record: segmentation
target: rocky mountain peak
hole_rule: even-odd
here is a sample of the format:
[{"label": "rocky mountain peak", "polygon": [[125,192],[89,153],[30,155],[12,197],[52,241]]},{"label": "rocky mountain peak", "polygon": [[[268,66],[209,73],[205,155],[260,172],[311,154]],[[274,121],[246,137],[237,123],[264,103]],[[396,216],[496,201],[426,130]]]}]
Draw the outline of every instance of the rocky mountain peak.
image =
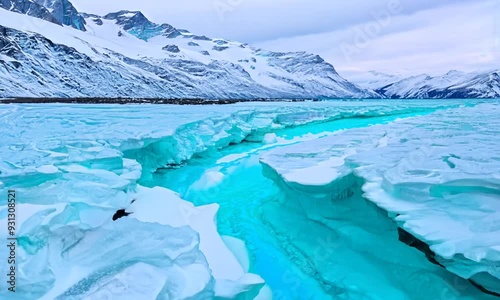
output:
[{"label": "rocky mountain peak", "polygon": [[133,11],[123,10],[116,12],[107,14],[102,18],[109,20],[115,20],[117,25],[121,25],[124,30],[137,37],[141,39],[146,41],[151,38],[160,35],[172,38],[176,37],[182,34],[179,30],[168,24],[157,24],[149,20],[142,12],[138,11]]},{"label": "rocky mountain peak", "polygon": [[86,31],[85,24],[86,24],[85,20],[75,8],[70,1],[66,0],[33,0],[40,5],[48,9],[59,23],[72,27],[79,30]]}]

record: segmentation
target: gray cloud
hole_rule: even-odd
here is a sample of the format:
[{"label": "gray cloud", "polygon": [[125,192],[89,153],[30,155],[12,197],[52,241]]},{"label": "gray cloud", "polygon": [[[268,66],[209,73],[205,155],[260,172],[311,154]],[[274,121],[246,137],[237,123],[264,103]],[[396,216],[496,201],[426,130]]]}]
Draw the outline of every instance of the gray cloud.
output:
[{"label": "gray cloud", "polygon": [[404,9],[402,13],[408,15],[423,10],[460,2],[477,2],[477,0],[378,0],[374,1],[358,0],[261,0],[192,0],[188,1],[128,0],[73,0],[76,6],[83,11],[103,14],[121,9],[140,10],[148,17],[157,22],[165,22],[177,27],[184,28],[196,33],[225,38],[251,43],[279,38],[326,32],[347,28],[367,21],[373,18],[373,13],[383,10],[391,3],[397,1]]},{"label": "gray cloud", "polygon": [[[303,50],[319,54],[336,66],[341,72],[364,72],[372,69],[389,72],[402,72],[411,73],[426,72],[431,73],[444,72],[447,68],[468,70],[498,66],[498,54],[500,47],[500,1],[496,0],[349,0],[191,0],[187,1],[129,0],[71,0],[80,11],[102,14],[123,9],[142,11],[147,17],[156,22],[165,23],[200,34],[251,43],[262,47],[280,51]],[[380,25],[377,15],[381,16],[394,4],[399,8],[397,14],[391,14],[389,24],[382,25],[366,46],[348,57],[344,45],[356,44],[357,32],[369,29],[375,23]]]},{"label": "gray cloud", "polygon": [[373,19],[349,28],[323,33],[285,38],[259,43],[259,46],[273,50],[301,50],[318,53],[333,64],[343,74],[365,72],[371,70],[408,75],[422,73],[437,74],[444,73],[452,69],[471,71],[500,68],[500,23],[497,15],[500,3],[495,0],[485,0],[472,3],[465,1],[420,11],[410,14],[394,14],[386,25]]}]

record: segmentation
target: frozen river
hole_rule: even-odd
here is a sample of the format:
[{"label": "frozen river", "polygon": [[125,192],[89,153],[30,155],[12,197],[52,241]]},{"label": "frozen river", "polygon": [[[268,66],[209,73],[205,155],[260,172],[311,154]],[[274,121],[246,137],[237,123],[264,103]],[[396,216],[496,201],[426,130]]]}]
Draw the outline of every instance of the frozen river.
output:
[{"label": "frozen river", "polygon": [[[383,100],[282,103],[244,103],[211,106],[129,105],[7,104],[0,106],[0,194],[16,190],[17,299],[114,299],[134,295],[143,299],[382,299],[495,299],[487,293],[500,293],[500,104],[496,101],[410,101]],[[8,241],[6,195],[0,202],[0,239]],[[131,214],[113,221],[113,216],[122,209]],[[0,259],[8,257],[7,249],[1,249]],[[1,285],[0,297],[10,296]]]}]

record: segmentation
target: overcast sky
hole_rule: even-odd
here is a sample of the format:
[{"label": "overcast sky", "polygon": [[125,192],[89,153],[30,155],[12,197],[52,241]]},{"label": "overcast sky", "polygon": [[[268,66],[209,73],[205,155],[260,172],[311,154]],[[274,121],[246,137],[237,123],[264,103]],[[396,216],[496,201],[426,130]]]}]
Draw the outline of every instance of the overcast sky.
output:
[{"label": "overcast sky", "polygon": [[170,24],[178,28],[189,29],[192,33],[241,41],[272,50],[287,51],[303,50],[319,54],[334,65],[342,75],[373,70],[404,75],[422,73],[435,74],[444,73],[452,69],[467,71],[500,68],[500,0],[349,0],[187,0],[181,1],[163,0],[72,0],[80,11],[102,14],[123,9],[141,11],[152,21]]}]

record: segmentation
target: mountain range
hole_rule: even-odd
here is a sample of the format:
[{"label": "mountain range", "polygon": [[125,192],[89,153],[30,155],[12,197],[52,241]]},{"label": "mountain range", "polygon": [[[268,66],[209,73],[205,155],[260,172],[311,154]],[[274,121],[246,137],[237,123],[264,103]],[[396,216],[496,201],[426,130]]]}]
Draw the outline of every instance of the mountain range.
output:
[{"label": "mountain range", "polygon": [[494,70],[487,72],[473,72],[469,73],[453,70],[441,76],[430,76],[426,74],[408,77],[404,77],[372,71],[362,75],[350,78],[353,83],[365,88],[370,89],[387,98],[488,98],[500,98],[500,70]]},{"label": "mountain range", "polygon": [[303,52],[284,53],[267,51],[242,43],[196,35],[186,30],[178,29],[168,24],[156,24],[147,19],[141,12],[121,11],[102,16],[80,13],[66,0],[1,0],[0,19],[0,97],[96,97],[201,98],[262,98],[379,97],[375,92],[360,88],[341,77],[332,65],[316,55]]},{"label": "mountain range", "polygon": [[500,97],[498,72],[470,75],[445,76],[441,78],[420,76],[401,79],[394,76],[383,76],[384,80],[360,81],[351,82],[340,76],[333,66],[318,55],[302,52],[274,52],[254,47],[245,43],[197,35],[169,24],[157,24],[151,21],[139,11],[117,11],[102,16],[80,12],[67,0],[0,0],[0,97],[67,97],[180,98],[225,99],[300,98],[399,98]]}]

